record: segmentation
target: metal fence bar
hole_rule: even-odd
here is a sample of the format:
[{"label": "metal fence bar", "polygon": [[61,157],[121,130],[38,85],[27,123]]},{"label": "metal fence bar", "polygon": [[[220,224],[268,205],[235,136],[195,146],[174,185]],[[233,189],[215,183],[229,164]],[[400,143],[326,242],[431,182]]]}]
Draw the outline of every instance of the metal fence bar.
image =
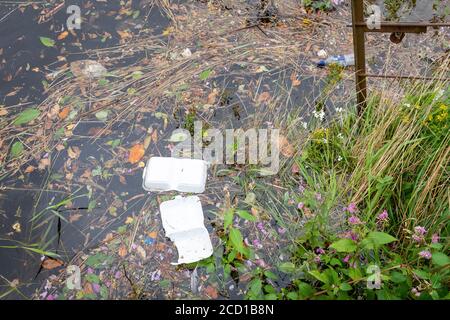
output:
[{"label": "metal fence bar", "polygon": [[[352,0],[352,23],[354,48],[355,62],[355,75],[358,115],[367,107],[366,97],[367,99],[367,77],[398,79],[431,80],[438,80],[440,79],[429,77],[401,76],[393,75],[382,75],[366,74],[365,41],[365,33],[390,33],[398,37],[400,43],[405,33],[426,33],[428,27],[438,28],[441,27],[450,27],[450,23],[437,23],[415,22],[380,22],[380,28],[370,29],[364,19],[364,0]],[[444,78],[443,80],[449,80]]]}]

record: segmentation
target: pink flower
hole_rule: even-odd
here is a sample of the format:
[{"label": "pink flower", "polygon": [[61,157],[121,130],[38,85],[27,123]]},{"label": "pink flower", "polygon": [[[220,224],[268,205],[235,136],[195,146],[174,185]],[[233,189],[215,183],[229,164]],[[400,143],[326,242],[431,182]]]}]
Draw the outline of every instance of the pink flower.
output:
[{"label": "pink flower", "polygon": [[322,202],[322,195],[320,193],[316,193],[315,196],[316,200],[320,202],[321,200]]},{"label": "pink flower", "polygon": [[418,226],[414,228],[415,233],[422,236],[426,234],[427,230],[423,227],[422,226]]},{"label": "pink flower", "polygon": [[338,6],[344,3],[345,0],[331,0],[334,5],[337,6]]},{"label": "pink flower", "polygon": [[96,283],[93,283],[92,286],[92,288],[95,293],[99,293],[100,291],[100,285]]},{"label": "pink flower", "polygon": [[351,257],[352,256],[348,255],[344,257],[343,262],[348,263]]},{"label": "pink flower", "polygon": [[438,234],[434,234],[433,233],[431,242],[434,243],[439,243],[440,238]]},{"label": "pink flower", "polygon": [[298,188],[299,193],[302,194],[303,194],[306,188],[301,184],[300,184]]},{"label": "pink flower", "polygon": [[411,291],[411,293],[415,295],[416,297],[420,297],[421,293],[416,289],[418,288],[412,288]]},{"label": "pink flower", "polygon": [[305,205],[304,204],[303,202],[299,202],[297,206],[298,209],[301,210],[303,209]]},{"label": "pink flower", "polygon": [[413,242],[414,241],[418,243],[420,243],[424,242],[424,240],[423,236],[422,236],[416,234],[412,235]]},{"label": "pink flower", "polygon": [[349,207],[344,208],[344,211],[348,211],[349,213],[353,213],[352,214],[357,212],[357,207],[355,203],[351,203],[347,206]]},{"label": "pink flower", "polygon": [[94,272],[94,270],[90,267],[88,267],[87,272],[89,274],[93,274]]},{"label": "pink flower", "polygon": [[351,231],[348,231],[343,234],[343,238],[353,239],[351,240],[356,241],[358,240],[358,236],[355,232]]},{"label": "pink flower", "polygon": [[114,276],[116,280],[117,279],[120,279],[122,277],[122,273],[119,271],[117,271]]},{"label": "pink flower", "polygon": [[323,249],[319,247],[319,248],[316,249],[316,253],[320,255],[321,254],[325,254],[325,253],[324,249]]},{"label": "pink flower", "polygon": [[261,243],[258,239],[254,239],[253,242],[252,242],[254,246],[258,248],[262,248],[263,247]]},{"label": "pink flower", "polygon": [[388,218],[388,214],[387,210],[384,210],[377,218],[377,219],[379,222],[383,222],[387,220]]},{"label": "pink flower", "polygon": [[47,296],[46,299],[47,300],[55,300],[55,296],[51,294]]},{"label": "pink flower", "polygon": [[419,255],[420,257],[428,260],[431,259],[432,255],[431,252],[427,251],[428,250],[424,250],[420,252],[419,251]]},{"label": "pink flower", "polygon": [[279,234],[284,234],[288,231],[284,228],[278,227],[280,228],[277,229]]},{"label": "pink flower", "polygon": [[255,264],[262,268],[266,268],[267,266],[268,265],[264,262],[265,261],[261,259],[257,259],[256,261],[255,259]]},{"label": "pink flower", "polygon": [[320,255],[316,255],[318,256],[315,256],[314,261],[316,263],[320,263],[321,261]]},{"label": "pink flower", "polygon": [[349,216],[348,222],[349,224],[356,225],[361,224],[361,221],[357,216],[353,215],[350,218]]}]

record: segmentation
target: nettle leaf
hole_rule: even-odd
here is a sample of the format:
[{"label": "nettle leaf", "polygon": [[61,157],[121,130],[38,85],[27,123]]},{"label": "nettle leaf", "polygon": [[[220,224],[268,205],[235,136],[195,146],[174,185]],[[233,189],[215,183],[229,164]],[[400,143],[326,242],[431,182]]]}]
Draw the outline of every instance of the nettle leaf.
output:
[{"label": "nettle leaf", "polygon": [[432,254],[432,261],[435,265],[440,266],[445,266],[449,264],[450,262],[450,258],[446,255],[444,253],[438,252],[436,252]]},{"label": "nettle leaf", "polygon": [[96,113],[95,114],[96,118],[100,121],[106,121],[108,117],[109,111],[107,110],[104,110],[100,111]]},{"label": "nettle leaf", "polygon": [[308,273],[318,280],[326,284],[330,281],[329,280],[328,277],[324,274],[317,270],[313,270]]},{"label": "nettle leaf", "polygon": [[386,233],[380,232],[371,232],[367,235],[367,239],[371,241],[374,245],[382,245],[387,244],[398,240],[394,237]]},{"label": "nettle leaf", "polygon": [[54,47],[55,45],[55,41],[53,39],[46,37],[40,37],[40,40],[43,45],[47,47]]},{"label": "nettle leaf", "polygon": [[224,229],[226,229],[230,226],[231,226],[234,215],[234,209],[230,208],[226,210],[224,216]]},{"label": "nettle leaf", "polygon": [[24,148],[23,144],[19,141],[18,141],[14,143],[11,148],[10,154],[12,158],[15,158],[21,155],[24,150]]},{"label": "nettle leaf", "polygon": [[208,79],[212,71],[211,69],[206,69],[208,70],[204,70],[202,73],[201,72],[199,76],[200,80],[204,81],[205,79],[206,81],[207,77]]},{"label": "nettle leaf", "polygon": [[133,80],[138,80],[142,78],[143,76],[143,72],[141,71],[136,71],[132,73],[132,76]]},{"label": "nettle leaf", "polygon": [[353,241],[350,239],[341,239],[331,244],[330,247],[334,249],[338,252],[342,252],[347,253],[353,252],[356,250],[357,246],[354,241]]},{"label": "nettle leaf", "polygon": [[283,272],[288,274],[293,273],[295,272],[296,268],[295,264],[291,262],[287,262],[280,264],[278,268],[280,269],[279,270]]},{"label": "nettle leaf", "polygon": [[246,251],[244,246],[243,237],[241,233],[238,229],[234,228],[231,228],[229,234],[229,238],[233,246],[236,250],[242,254],[246,255]]},{"label": "nettle leaf", "polygon": [[353,289],[351,285],[347,283],[341,283],[339,287],[341,291],[351,291]]},{"label": "nettle leaf", "polygon": [[242,218],[249,221],[253,221],[253,222],[257,220],[255,216],[251,215],[248,211],[244,210],[237,210],[237,214]]},{"label": "nettle leaf", "polygon": [[18,126],[24,124],[28,123],[35,119],[40,115],[40,111],[38,109],[34,108],[28,108],[20,113],[16,118],[13,123],[13,124]]}]

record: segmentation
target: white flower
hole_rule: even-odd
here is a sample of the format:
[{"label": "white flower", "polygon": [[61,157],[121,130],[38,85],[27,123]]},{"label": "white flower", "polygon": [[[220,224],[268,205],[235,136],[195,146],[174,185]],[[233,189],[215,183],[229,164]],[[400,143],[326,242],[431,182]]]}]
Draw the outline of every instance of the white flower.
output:
[{"label": "white flower", "polygon": [[340,156],[338,156],[337,160],[338,162],[342,161],[343,158]]},{"label": "white flower", "polygon": [[302,122],[302,125],[304,129],[307,129],[307,122]]},{"label": "white flower", "polygon": [[328,140],[325,138],[323,138],[323,143],[326,144],[328,143]]},{"label": "white flower", "polygon": [[344,139],[344,137],[342,133],[338,133],[337,136],[338,138],[343,139]]},{"label": "white flower", "polygon": [[342,113],[343,112],[343,108],[338,107],[337,109],[336,107],[336,112],[338,113]]},{"label": "white flower", "polygon": [[314,110],[313,112],[313,116],[321,121],[323,121],[324,117],[325,117],[325,112],[322,110],[318,111]]}]

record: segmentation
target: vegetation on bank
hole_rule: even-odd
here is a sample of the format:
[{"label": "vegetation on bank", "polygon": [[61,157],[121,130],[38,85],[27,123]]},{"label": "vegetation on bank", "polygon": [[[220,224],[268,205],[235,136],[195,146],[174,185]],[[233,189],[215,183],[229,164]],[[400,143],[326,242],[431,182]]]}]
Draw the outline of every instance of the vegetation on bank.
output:
[{"label": "vegetation on bank", "polygon": [[[448,85],[436,86],[416,86],[400,101],[394,99],[386,92],[372,97],[367,108],[359,118],[352,112],[345,114],[339,113],[329,126],[313,128],[304,143],[299,141],[297,156],[286,162],[280,177],[280,188],[273,188],[255,178],[253,191],[260,207],[264,207],[291,237],[291,261],[280,264],[276,270],[257,268],[248,288],[247,298],[286,299],[449,299],[448,284],[450,277],[448,250],[449,212],[449,156],[450,148],[449,119],[450,93]],[[290,281],[280,292],[273,284],[280,280],[280,274],[288,274]],[[299,126],[288,126],[291,139],[304,135]]]}]

